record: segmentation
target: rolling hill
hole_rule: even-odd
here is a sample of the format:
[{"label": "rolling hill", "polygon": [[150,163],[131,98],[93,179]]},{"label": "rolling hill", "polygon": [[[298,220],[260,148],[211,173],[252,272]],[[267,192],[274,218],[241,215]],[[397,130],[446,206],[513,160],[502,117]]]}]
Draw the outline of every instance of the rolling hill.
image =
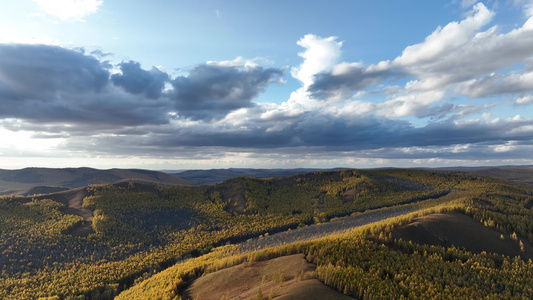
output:
[{"label": "rolling hill", "polygon": [[519,167],[510,167],[496,167],[478,168],[467,170],[467,172],[474,174],[502,179],[505,180],[513,181],[529,185],[533,185],[533,167],[529,166]]},{"label": "rolling hill", "polygon": [[286,169],[263,169],[241,168],[231,168],[227,169],[196,170],[190,170],[179,172],[172,172],[170,173],[189,180],[193,182],[197,185],[211,185],[225,181],[225,180],[237,177],[243,177],[266,178],[286,176],[317,171],[327,171],[324,169],[312,169],[308,168]]},{"label": "rolling hill", "polygon": [[6,195],[10,194],[21,195],[44,194],[63,190],[82,187],[94,184],[101,184],[112,183],[126,179],[138,179],[142,180],[173,184],[191,184],[191,181],[182,178],[178,176],[156,171],[143,170],[137,169],[119,169],[101,170],[90,168],[66,168],[62,169],[46,168],[26,168],[18,170],[0,170],[0,195]]},{"label": "rolling hill", "polygon": [[201,299],[213,287],[218,287],[209,295],[214,299],[237,297],[270,299],[298,299],[310,294],[349,299],[441,298],[445,295],[454,298],[529,298],[533,295],[532,262],[528,260],[533,238],[533,190],[531,186],[455,171],[386,169],[382,170],[346,170],[324,171],[269,178],[236,177],[217,184],[196,186],[159,184],[153,181],[127,180],[111,184],[96,185],[34,197],[0,197],[0,266],[0,299],[34,299],[42,296],[57,299]]}]

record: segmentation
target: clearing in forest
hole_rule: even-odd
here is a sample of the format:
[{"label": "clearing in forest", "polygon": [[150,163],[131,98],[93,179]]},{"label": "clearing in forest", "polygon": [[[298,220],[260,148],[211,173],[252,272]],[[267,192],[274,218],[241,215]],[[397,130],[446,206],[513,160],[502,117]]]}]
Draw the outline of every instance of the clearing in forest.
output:
[{"label": "clearing in forest", "polygon": [[480,253],[484,251],[488,253],[497,253],[512,257],[519,256],[526,260],[533,257],[533,246],[525,240],[522,240],[524,251],[520,250],[520,239],[511,238],[511,234],[503,234],[493,228],[485,226],[467,215],[457,212],[444,213],[433,214],[417,218],[411,223],[405,226],[399,227],[392,232],[392,237],[398,239],[409,240],[421,244],[437,245],[447,247],[452,245],[476,253]]},{"label": "clearing in forest", "polygon": [[286,300],[291,299],[323,299],[342,300],[353,299],[325,285],[314,277],[315,265],[307,262],[302,253],[259,262],[246,262],[239,265],[208,274],[195,280],[185,293],[183,299],[192,299],[219,300],[223,298],[228,299],[255,299],[260,293],[266,299]]}]

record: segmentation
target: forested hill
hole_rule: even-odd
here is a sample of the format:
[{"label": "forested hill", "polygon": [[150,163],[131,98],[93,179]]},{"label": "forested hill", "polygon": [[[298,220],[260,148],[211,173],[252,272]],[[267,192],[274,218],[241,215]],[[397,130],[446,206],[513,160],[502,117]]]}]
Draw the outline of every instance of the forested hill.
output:
[{"label": "forested hill", "polygon": [[[301,254],[317,268],[316,284],[326,284],[342,293],[358,298],[369,298],[394,299],[398,292],[408,298],[421,298],[430,286],[435,299],[445,293],[440,276],[450,281],[467,280],[461,287],[452,286],[455,297],[479,294],[490,298],[500,291],[511,291],[509,295],[529,297],[527,287],[533,286],[529,279],[533,273],[533,264],[498,256],[480,257],[452,248],[432,248],[393,240],[391,230],[398,224],[389,224],[379,230],[366,230],[363,236],[334,238],[327,243],[310,240],[339,231],[323,223],[346,229],[396,216],[430,210],[444,212],[452,210],[467,215],[491,230],[497,230],[496,240],[505,239],[520,249],[528,250],[533,239],[533,187],[460,172],[444,171],[387,169],[383,170],[345,170],[316,172],[266,179],[236,177],[218,184],[201,186],[160,184],[153,181],[127,180],[112,184],[95,184],[74,190],[36,197],[0,197],[0,299],[37,299],[41,297],[52,299],[111,299],[122,292],[122,299],[187,299],[185,288],[196,278],[206,273],[241,263],[291,254]],[[272,288],[274,296],[285,275],[274,274],[257,280]],[[295,241],[303,241],[263,255],[249,252]],[[434,263],[439,272],[426,274],[428,262]],[[289,231],[297,232],[298,237],[277,235]],[[251,239],[249,243],[231,246],[227,244],[244,242]],[[299,281],[292,284],[296,288],[304,283]],[[296,277],[303,279],[307,277],[300,273]],[[404,237],[413,231],[405,230]],[[513,278],[524,278],[520,283]]]},{"label": "forested hill", "polygon": [[[237,177],[246,177],[265,178],[278,177],[319,171],[336,170],[334,169],[316,169],[306,168],[284,169],[264,169],[242,168],[230,168],[228,169],[193,170],[189,170],[180,172],[168,172],[170,173],[191,181],[198,185],[210,185],[223,182],[225,180]],[[343,169],[342,167],[337,169]]]},{"label": "forested hill", "polygon": [[[190,181],[193,185],[210,185],[223,182],[225,180],[237,177],[244,177],[267,178],[286,176],[306,173],[318,171],[329,171],[347,169],[339,167],[340,168],[322,169],[301,168],[289,169],[264,169],[242,168],[217,169],[201,170],[188,170],[179,172],[175,171],[168,171],[167,173],[179,176]],[[496,178],[513,181],[521,183],[533,185],[533,166],[501,166],[499,167],[455,167],[431,169],[421,168],[426,170],[455,171],[460,171],[472,174]]]},{"label": "forested hill", "polygon": [[[47,194],[94,184],[108,184],[127,179],[136,179],[161,183],[193,185],[213,185],[235,177],[273,178],[319,171],[329,171],[324,169],[299,168],[291,169],[264,169],[242,168],[199,170],[189,170],[180,172],[170,171],[165,172],[136,169],[116,169],[102,170],[90,168],[26,168],[18,170],[6,170],[0,169],[0,195],[7,195],[11,194],[22,195]],[[533,184],[533,167],[501,167],[479,168],[464,168],[456,167],[448,170],[459,170],[473,174],[486,176],[528,184]],[[332,170],[341,170],[342,168],[329,169]]]},{"label": "forested hill", "polygon": [[[345,295],[360,299],[533,299],[533,263],[531,259],[533,236],[533,187],[490,178],[445,171],[395,170],[322,172],[260,181],[247,178],[235,178],[213,187],[213,199],[226,209],[234,207],[223,200],[238,198],[239,186],[244,187],[244,197],[250,205],[251,212],[276,215],[275,210],[282,209],[295,217],[311,214],[317,223],[327,220],[330,215],[350,211],[367,211],[327,224],[335,226],[336,222],[410,208],[418,211],[339,234],[331,234],[324,224],[316,225],[315,232],[325,232],[322,239],[308,240],[300,236],[311,230],[298,233],[299,238],[287,242],[286,236],[266,235],[260,237],[249,247],[248,242],[239,247],[220,247],[205,255],[171,267],[119,294],[117,299],[268,299],[293,299],[308,299],[302,296],[308,290],[320,290],[319,282],[312,283],[313,278]],[[267,272],[262,272],[263,264],[275,265],[279,256],[288,259],[298,254],[302,255],[316,267],[314,275],[301,271],[297,276],[284,266],[274,267]],[[337,299],[341,296],[314,292],[315,299]],[[306,209],[309,198],[313,194],[312,209]],[[253,278],[254,273],[263,274],[257,279]]]},{"label": "forested hill", "polygon": [[503,166],[501,167],[495,167],[479,168],[465,169],[466,172],[479,175],[497,178],[512,181],[530,185],[533,185],[533,166]]},{"label": "forested hill", "polygon": [[116,169],[102,170],[90,168],[27,168],[18,170],[4,170],[0,169],[0,195],[17,194],[41,194],[54,192],[62,190],[87,186],[93,184],[103,184],[112,183],[126,179],[137,179],[172,184],[191,184],[191,181],[182,178],[178,176],[156,171],[133,169]]},{"label": "forested hill", "polygon": [[128,179],[136,179],[161,183],[192,185],[210,185],[223,182],[225,180],[237,177],[249,177],[262,178],[277,177],[319,171],[319,169],[257,169],[241,168],[198,170],[189,170],[181,172],[170,171],[166,172],[137,169],[116,169],[102,170],[82,167],[84,168],[28,168],[17,170],[6,170],[0,169],[0,195],[29,195],[54,193],[68,189],[77,188],[94,184],[109,184]]}]

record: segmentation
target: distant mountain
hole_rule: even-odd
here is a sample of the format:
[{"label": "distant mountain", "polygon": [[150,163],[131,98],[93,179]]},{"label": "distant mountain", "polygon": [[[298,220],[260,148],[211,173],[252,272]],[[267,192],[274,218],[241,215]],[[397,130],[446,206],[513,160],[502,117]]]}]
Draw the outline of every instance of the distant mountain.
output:
[{"label": "distant mountain", "polygon": [[506,166],[502,167],[498,167],[478,168],[468,169],[464,171],[478,175],[492,177],[505,180],[513,181],[524,184],[533,185],[533,166]]},{"label": "distant mountain", "polygon": [[[90,168],[26,168],[18,170],[0,170],[0,195],[7,195],[11,194],[22,195],[45,194],[95,184],[113,183],[127,179],[139,179],[145,181],[150,181],[173,184],[200,185],[210,185],[223,182],[228,179],[240,177],[271,178],[305,173],[317,171],[338,170],[343,168],[324,169],[306,168],[284,169],[264,169],[242,168],[216,169],[206,170],[168,171],[164,172],[138,169],[116,169],[102,170]],[[443,168],[441,169],[458,170],[479,175],[492,177],[533,185],[533,166],[501,166],[499,167],[465,167]]]},{"label": "distant mountain", "polygon": [[192,182],[196,185],[210,185],[223,182],[225,180],[237,177],[246,177],[265,178],[286,176],[316,171],[337,170],[343,168],[329,169],[317,169],[307,168],[285,169],[263,169],[241,168],[230,168],[228,169],[195,170],[192,170],[173,173],[171,174],[179,176]]},{"label": "distant mountain", "polygon": [[0,195],[13,194],[26,195],[58,191],[67,188],[76,188],[94,184],[98,184],[113,183],[121,180],[130,179],[138,179],[146,181],[153,181],[162,183],[177,184],[192,184],[192,182],[175,175],[169,174],[163,172],[135,169],[116,169],[102,170],[90,168],[64,168],[60,169],[52,168],[26,168],[18,170],[4,170],[0,169]]}]

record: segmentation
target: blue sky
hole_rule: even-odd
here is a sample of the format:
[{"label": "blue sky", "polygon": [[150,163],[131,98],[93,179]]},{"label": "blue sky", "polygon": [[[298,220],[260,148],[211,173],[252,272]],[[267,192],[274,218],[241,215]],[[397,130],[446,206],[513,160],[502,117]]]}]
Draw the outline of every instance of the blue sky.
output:
[{"label": "blue sky", "polygon": [[264,1],[208,1],[0,0],[0,137],[0,168],[91,166],[99,168],[198,169],[237,167],[274,168],[311,167],[423,167],[533,164],[533,2],[528,0],[488,1]]}]

